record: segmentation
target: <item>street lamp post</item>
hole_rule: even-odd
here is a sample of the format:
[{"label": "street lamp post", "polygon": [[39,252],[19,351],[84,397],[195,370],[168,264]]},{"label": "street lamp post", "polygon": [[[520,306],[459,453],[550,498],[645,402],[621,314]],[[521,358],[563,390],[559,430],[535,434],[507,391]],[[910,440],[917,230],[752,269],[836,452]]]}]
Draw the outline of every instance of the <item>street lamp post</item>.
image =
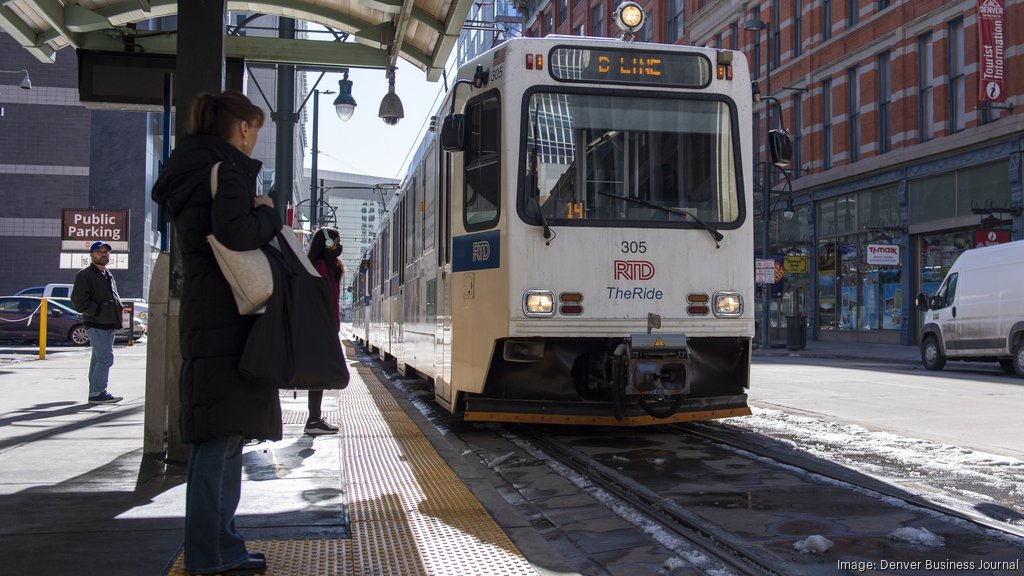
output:
[{"label": "street lamp post", "polygon": [[313,93],[312,134],[312,152],[310,182],[310,212],[309,217],[310,229],[310,233],[313,233],[318,223],[319,186],[317,181],[318,177],[318,127],[319,117],[318,110],[319,108],[318,101],[320,94],[334,94],[334,91],[321,91],[314,88]]},{"label": "street lamp post", "polygon": [[19,86],[21,89],[30,90],[32,89],[32,84],[30,79],[28,70],[23,69],[21,70],[0,70],[0,73],[11,74],[23,74],[23,78]]},{"label": "street lamp post", "polygon": [[[770,97],[771,91],[770,78],[771,58],[770,50],[772,41],[768,31],[765,55],[765,90],[762,96],[764,104],[764,149],[763,172],[761,185],[762,193],[762,224],[761,255],[762,259],[769,259],[770,199],[770,187],[769,183],[770,173],[769,142],[770,134]],[[764,348],[770,347],[770,307],[771,289],[769,284],[762,284],[762,303],[761,344]],[[745,30],[755,32],[755,44],[760,44],[760,31],[769,29],[769,23],[757,19],[747,21],[744,25]]]},{"label": "street lamp post", "polygon": [[[310,181],[310,211],[309,218],[311,235],[315,231],[315,227],[319,226],[319,204],[320,186],[318,182],[318,124],[319,120],[318,105],[318,99],[321,94],[335,94],[335,91],[321,91],[315,88],[312,90],[313,97],[312,130],[311,146],[312,150]],[[348,71],[346,68],[343,79],[339,80],[339,88],[338,95],[333,102],[336,113],[341,121],[348,121],[352,116],[357,104],[351,93],[352,83],[348,78]]]},{"label": "street lamp post", "polygon": [[[32,86],[28,71],[23,69],[24,70],[0,70],[0,73],[15,74],[24,74],[22,82],[20,84],[20,89],[31,90]],[[2,105],[0,105],[0,117],[4,116],[4,109]]]}]

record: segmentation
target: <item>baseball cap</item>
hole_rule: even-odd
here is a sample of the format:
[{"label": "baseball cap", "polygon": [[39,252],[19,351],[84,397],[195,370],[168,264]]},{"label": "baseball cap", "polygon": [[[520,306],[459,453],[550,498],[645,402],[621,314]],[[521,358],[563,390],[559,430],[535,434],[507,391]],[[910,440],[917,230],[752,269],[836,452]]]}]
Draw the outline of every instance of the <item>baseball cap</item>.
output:
[{"label": "baseball cap", "polygon": [[97,241],[92,244],[90,248],[90,253],[98,250],[103,247],[107,248],[108,251],[112,251],[112,247],[108,244],[101,241]]}]

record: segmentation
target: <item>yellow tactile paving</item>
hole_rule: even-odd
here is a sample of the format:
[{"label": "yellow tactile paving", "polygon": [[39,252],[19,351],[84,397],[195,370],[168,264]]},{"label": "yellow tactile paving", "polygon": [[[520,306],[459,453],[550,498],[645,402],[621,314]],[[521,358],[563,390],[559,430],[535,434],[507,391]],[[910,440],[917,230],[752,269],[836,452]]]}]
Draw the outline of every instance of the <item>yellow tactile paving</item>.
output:
[{"label": "yellow tactile paving", "polygon": [[[352,573],[343,567],[350,565],[353,545],[351,540],[332,539],[334,540],[302,540],[248,541],[247,546],[251,552],[261,552],[266,555],[268,566],[267,575],[339,575]],[[185,575],[183,567],[183,558],[180,554],[168,574],[175,575]]]},{"label": "yellow tactile paving", "polygon": [[[431,445],[367,366],[351,365],[352,377],[349,387],[340,393],[338,412],[324,412],[325,419],[341,426],[341,451],[353,540],[251,541],[249,547],[268,556],[268,575],[289,576],[495,576],[534,575],[535,571],[485,509]],[[286,424],[304,424],[307,412],[288,410],[283,415]],[[169,572],[170,576],[184,576],[180,555]],[[354,352],[350,347],[345,351],[350,358]]]}]

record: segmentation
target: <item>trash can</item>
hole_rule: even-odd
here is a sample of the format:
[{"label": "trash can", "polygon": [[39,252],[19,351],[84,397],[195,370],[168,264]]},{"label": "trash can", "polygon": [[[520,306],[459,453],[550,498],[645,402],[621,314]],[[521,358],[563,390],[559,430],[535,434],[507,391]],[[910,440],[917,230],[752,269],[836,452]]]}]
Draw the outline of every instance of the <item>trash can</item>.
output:
[{"label": "trash can", "polygon": [[806,346],[806,321],[805,317],[797,315],[787,316],[787,329],[786,334],[787,348],[790,350],[803,350]]}]

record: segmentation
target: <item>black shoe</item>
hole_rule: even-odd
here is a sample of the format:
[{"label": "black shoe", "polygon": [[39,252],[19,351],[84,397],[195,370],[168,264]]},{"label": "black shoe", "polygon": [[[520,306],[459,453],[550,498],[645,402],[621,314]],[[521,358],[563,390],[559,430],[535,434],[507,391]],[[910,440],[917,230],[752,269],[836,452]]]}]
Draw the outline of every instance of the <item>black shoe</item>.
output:
[{"label": "black shoe", "polygon": [[88,404],[108,404],[117,403],[123,400],[123,397],[114,396],[105,390],[102,393],[88,398]]},{"label": "black shoe", "polygon": [[225,576],[240,576],[265,573],[267,570],[266,558],[257,558],[250,554],[250,559],[239,565],[219,573]]},{"label": "black shoe", "polygon": [[304,429],[305,434],[312,435],[319,435],[336,434],[339,432],[339,428],[331,425],[322,418],[316,421],[307,422]]},{"label": "black shoe", "polygon": [[[261,574],[267,572],[267,564],[265,558],[261,553],[250,553],[248,560],[232,568],[218,572],[212,573],[192,573],[195,574],[216,574],[226,576],[242,576],[256,574]],[[255,555],[259,554],[259,558]]]}]

